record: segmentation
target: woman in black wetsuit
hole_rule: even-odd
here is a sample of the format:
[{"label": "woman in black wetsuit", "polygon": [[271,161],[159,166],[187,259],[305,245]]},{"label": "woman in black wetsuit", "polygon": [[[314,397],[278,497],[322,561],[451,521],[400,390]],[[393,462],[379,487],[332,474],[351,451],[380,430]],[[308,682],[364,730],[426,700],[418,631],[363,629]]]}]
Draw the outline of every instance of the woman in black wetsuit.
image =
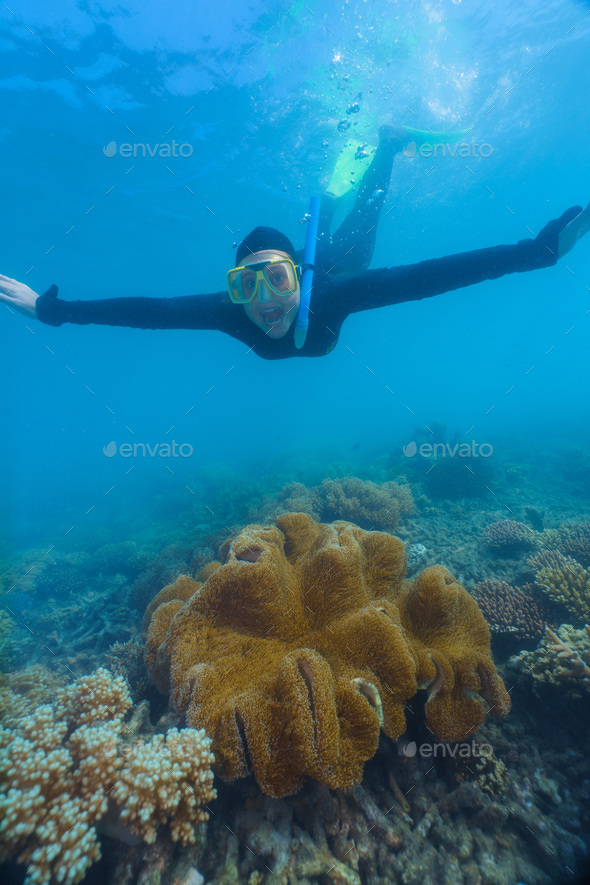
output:
[{"label": "woman in black wetsuit", "polygon": [[516,272],[524,272],[554,265],[590,228],[590,206],[569,208],[559,219],[549,222],[536,238],[523,240],[515,245],[491,247],[404,266],[367,270],[374,250],[377,223],[389,183],[394,155],[403,148],[403,129],[386,125],[380,131],[380,144],[360,186],[354,208],[331,239],[327,233],[338,201],[327,194],[322,198],[308,332],[304,346],[298,351],[293,340],[293,324],[300,302],[298,255],[287,236],[271,228],[258,227],[239,244],[235,268],[228,273],[228,290],[210,294],[164,298],[139,297],[70,302],[59,300],[55,284],[40,296],[24,284],[0,274],[0,299],[25,315],[57,327],[63,323],[112,325],[151,329],[194,329],[222,331],[241,341],[264,359],[280,359],[297,356],[321,356],[330,352],[336,344],[343,321],[352,313],[432,296]]}]

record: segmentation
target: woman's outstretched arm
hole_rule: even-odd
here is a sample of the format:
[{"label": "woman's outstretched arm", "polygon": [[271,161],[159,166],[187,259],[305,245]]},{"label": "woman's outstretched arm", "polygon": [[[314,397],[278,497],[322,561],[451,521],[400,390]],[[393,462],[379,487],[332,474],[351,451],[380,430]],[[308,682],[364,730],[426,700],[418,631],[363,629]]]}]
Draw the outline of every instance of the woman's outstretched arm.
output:
[{"label": "woman's outstretched arm", "polygon": [[523,240],[516,244],[486,248],[425,261],[410,265],[371,270],[335,282],[337,309],[345,314],[430,297],[516,272],[525,272],[554,265],[590,227],[590,206],[583,210],[578,206],[567,210],[560,218],[549,222],[536,238]]},{"label": "woman's outstretched arm", "polygon": [[81,325],[93,324],[151,329],[193,329],[227,331],[231,334],[232,324],[236,325],[236,312],[226,293],[160,298],[134,297],[81,301],[65,301],[57,297],[58,289],[54,284],[41,296],[19,281],[0,275],[0,300],[24,315],[54,326],[70,323]]}]

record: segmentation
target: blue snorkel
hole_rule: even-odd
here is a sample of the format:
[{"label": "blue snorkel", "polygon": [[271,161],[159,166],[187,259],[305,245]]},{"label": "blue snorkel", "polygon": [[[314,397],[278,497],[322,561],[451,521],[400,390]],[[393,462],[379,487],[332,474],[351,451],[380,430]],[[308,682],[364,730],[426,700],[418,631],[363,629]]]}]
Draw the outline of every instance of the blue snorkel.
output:
[{"label": "blue snorkel", "polygon": [[295,323],[294,338],[295,347],[300,350],[305,343],[309,322],[309,306],[312,287],[320,205],[320,196],[312,196],[310,200],[308,224],[304,252],[304,269],[301,283],[300,304]]}]

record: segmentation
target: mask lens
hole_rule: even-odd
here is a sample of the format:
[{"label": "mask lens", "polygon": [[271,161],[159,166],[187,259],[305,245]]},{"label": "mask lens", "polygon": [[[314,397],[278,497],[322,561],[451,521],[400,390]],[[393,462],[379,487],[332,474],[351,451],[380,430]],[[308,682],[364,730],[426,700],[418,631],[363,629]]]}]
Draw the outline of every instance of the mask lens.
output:
[{"label": "mask lens", "polygon": [[287,294],[295,291],[296,285],[295,276],[291,264],[287,262],[271,263],[263,270],[264,277],[267,283],[272,290],[279,294]]},{"label": "mask lens", "polygon": [[256,289],[256,272],[247,269],[242,271],[240,275],[241,288],[247,301],[252,298]]},{"label": "mask lens", "polygon": [[256,272],[249,270],[235,270],[228,273],[228,286],[231,298],[234,303],[246,303],[252,300],[256,287]]}]

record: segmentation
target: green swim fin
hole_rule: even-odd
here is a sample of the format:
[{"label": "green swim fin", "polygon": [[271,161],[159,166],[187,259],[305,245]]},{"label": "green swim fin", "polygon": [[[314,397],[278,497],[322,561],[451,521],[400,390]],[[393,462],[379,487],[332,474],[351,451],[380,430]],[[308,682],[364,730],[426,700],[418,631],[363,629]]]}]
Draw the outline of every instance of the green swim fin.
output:
[{"label": "green swim fin", "polygon": [[[326,189],[327,194],[337,198],[344,196],[360,181],[370,163],[370,159],[377,147],[358,140],[351,140],[345,144],[339,155],[329,183]],[[453,144],[461,141],[468,133],[470,129],[437,132],[402,126],[408,137],[407,145],[414,144],[416,149],[424,145]]]},{"label": "green swim fin", "polygon": [[[326,193],[337,198],[343,196],[353,188],[354,184],[360,181],[370,163],[370,159],[374,152],[375,146],[359,141],[354,140],[347,143],[343,148],[338,158],[329,183],[326,189]],[[362,151],[362,156],[357,155]]]}]

